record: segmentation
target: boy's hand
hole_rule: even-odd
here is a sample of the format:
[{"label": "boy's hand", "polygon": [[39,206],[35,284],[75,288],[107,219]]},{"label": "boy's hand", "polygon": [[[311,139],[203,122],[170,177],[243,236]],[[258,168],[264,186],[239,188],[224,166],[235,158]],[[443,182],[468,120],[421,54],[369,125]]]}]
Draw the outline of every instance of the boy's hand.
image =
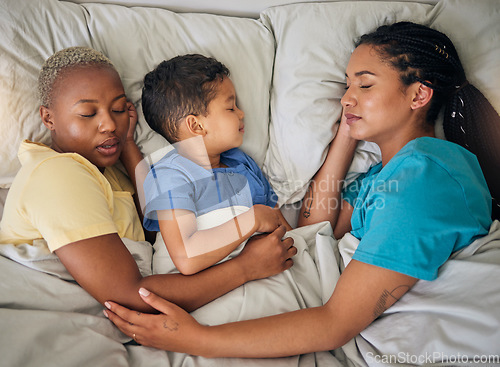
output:
[{"label": "boy's hand", "polygon": [[255,232],[267,233],[272,232],[281,225],[286,223],[283,223],[282,217],[279,213],[279,209],[272,208],[266,205],[257,204],[252,207],[256,227]]}]

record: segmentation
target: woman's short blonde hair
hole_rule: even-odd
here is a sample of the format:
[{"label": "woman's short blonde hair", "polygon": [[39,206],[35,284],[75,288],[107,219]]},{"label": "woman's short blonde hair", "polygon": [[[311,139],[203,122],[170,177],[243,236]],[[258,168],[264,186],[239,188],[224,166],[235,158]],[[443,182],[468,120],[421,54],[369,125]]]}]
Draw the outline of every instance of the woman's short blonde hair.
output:
[{"label": "woman's short blonde hair", "polygon": [[102,53],[91,48],[79,46],[77,47],[70,47],[56,52],[45,61],[41,68],[38,79],[38,94],[41,105],[46,107],[50,107],[52,100],[54,87],[55,83],[60,76],[70,69],[75,67],[100,66],[115,68],[111,61]]}]

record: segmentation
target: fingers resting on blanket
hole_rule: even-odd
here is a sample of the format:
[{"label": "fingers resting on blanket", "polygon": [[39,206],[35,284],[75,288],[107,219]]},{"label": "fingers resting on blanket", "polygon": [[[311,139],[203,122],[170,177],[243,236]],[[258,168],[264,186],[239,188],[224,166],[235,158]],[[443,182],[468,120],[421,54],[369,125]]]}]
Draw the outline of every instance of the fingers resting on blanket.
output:
[{"label": "fingers resting on blanket", "polygon": [[250,280],[265,278],[279,273],[290,268],[293,264],[292,258],[297,252],[293,238],[283,238],[286,232],[286,228],[281,225],[271,233],[253,236],[247,243],[241,253],[237,258],[241,261],[241,265],[245,270],[247,274],[247,278]]},{"label": "fingers resting on blanket", "polygon": [[131,337],[139,344],[160,349],[188,353],[194,353],[193,347],[198,344],[195,340],[204,327],[198,323],[191,315],[179,307],[172,303],[143,288],[139,290],[142,300],[160,312],[161,313],[156,315],[143,313],[129,309],[111,301],[105,303],[106,308],[103,312],[123,333]]}]

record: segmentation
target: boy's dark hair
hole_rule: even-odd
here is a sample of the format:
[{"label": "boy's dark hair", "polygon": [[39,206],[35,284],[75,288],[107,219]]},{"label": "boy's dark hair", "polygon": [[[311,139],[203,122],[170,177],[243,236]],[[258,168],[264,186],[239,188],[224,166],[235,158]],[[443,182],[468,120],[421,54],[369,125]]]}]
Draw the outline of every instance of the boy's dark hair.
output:
[{"label": "boy's dark hair", "polygon": [[147,74],[144,79],[144,86],[142,90],[142,106],[144,115],[147,122],[152,129],[167,139],[171,143],[178,142],[178,123],[188,115],[206,115],[208,106],[216,94],[217,88],[224,77],[229,76],[229,69],[214,58],[196,54],[189,54],[175,57],[162,62],[152,71]]}]

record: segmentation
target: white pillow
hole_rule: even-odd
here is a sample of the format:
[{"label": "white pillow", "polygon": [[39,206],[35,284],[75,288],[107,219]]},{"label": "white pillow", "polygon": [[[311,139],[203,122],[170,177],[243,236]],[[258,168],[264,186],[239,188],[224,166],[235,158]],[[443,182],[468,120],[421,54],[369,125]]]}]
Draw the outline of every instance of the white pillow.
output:
[{"label": "white pillow", "polygon": [[496,0],[473,1],[467,0],[446,0],[439,2],[430,15],[430,26],[446,34],[454,44],[465,70],[467,80],[482,92],[499,114],[500,112],[500,2]]},{"label": "white pillow", "polygon": [[51,138],[39,120],[36,96],[36,81],[39,69],[45,59],[58,50],[66,47],[79,45],[90,46],[104,53],[113,61],[121,76],[128,96],[138,108],[140,118],[136,139],[144,153],[149,154],[167,145],[165,140],[150,130],[143,118],[140,103],[142,83],[145,74],[163,60],[185,53],[199,53],[217,58],[230,69],[231,77],[236,89],[238,106],[245,112],[245,136],[242,148],[262,166],[268,144],[269,100],[274,54],[274,41],[272,35],[259,21],[251,19],[201,14],[176,14],[167,10],[150,8],[134,8],[105,4],[77,4],[48,0],[34,2],[30,0],[18,0],[0,13],[0,134],[3,143],[1,149],[0,183],[7,188],[19,168],[16,155],[20,142],[26,138],[47,143]]},{"label": "white pillow", "polygon": [[[223,0],[212,1],[202,0],[99,0],[99,3],[105,3],[129,6],[138,6],[160,8],[166,9],[182,13],[189,12],[206,13],[254,18],[258,18],[261,11],[271,6],[303,2],[313,2],[317,0]],[[95,2],[95,0],[64,0],[79,3],[90,3]],[[419,0],[418,2],[432,3],[435,4],[439,0]],[[325,1],[339,1],[337,0],[322,0]],[[411,0],[402,0],[405,1],[413,1]]]},{"label": "white pillow", "polygon": [[87,29],[83,9],[76,4],[54,1],[38,1],[18,0],[9,2],[8,6],[0,4],[0,142],[0,187],[9,187],[20,166],[17,156],[18,147],[23,139],[29,139],[48,144],[51,135],[41,122],[38,111],[39,104],[37,98],[37,81],[39,69],[44,61],[57,50],[70,45],[90,45],[91,43]]},{"label": "white pillow", "polygon": [[[404,20],[423,22],[428,18],[428,12],[432,10],[432,5],[411,3],[383,2],[362,2],[353,1],[334,3],[313,3],[279,6],[265,10],[261,15],[261,21],[273,31],[277,45],[271,104],[270,144],[263,168],[280,198],[280,204],[296,202],[302,198],[310,180],[320,167],[325,157],[327,146],[333,137],[332,126],[339,118],[341,112],[340,99],[345,91],[345,68],[357,38],[383,24]],[[347,178],[352,178],[358,173],[363,172],[380,159],[378,147],[371,143],[361,143],[358,149]]]}]

